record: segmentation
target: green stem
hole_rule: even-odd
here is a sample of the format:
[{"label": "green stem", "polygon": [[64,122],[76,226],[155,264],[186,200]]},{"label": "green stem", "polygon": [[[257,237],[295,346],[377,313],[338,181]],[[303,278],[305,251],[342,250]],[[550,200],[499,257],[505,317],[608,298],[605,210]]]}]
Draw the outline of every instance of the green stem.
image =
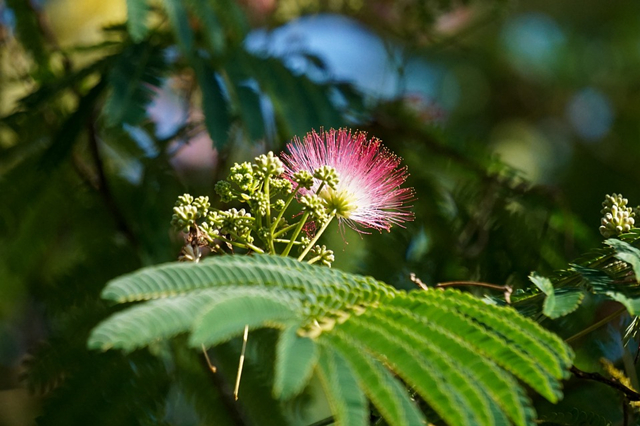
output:
[{"label": "green stem", "polygon": [[[271,226],[271,232],[273,233],[278,224],[282,218],[285,212],[291,203],[299,189],[299,184],[298,186],[289,196],[286,202],[284,207],[281,211],[276,218],[276,219]],[[281,235],[282,230],[275,234],[274,233],[274,237]],[[290,228],[284,228],[287,230]]]},{"label": "green stem", "polygon": [[276,238],[286,233],[297,226],[297,223],[295,223],[290,225],[275,233],[273,236]]},{"label": "green stem", "polygon": [[572,336],[564,340],[567,344],[595,330],[605,324],[616,318],[628,310],[624,306],[612,314],[604,318]]},{"label": "green stem", "polygon": [[335,216],[336,212],[335,210],[331,213],[330,217],[316,234],[313,239],[298,258],[299,261],[302,261],[304,258],[315,244],[323,233],[327,228],[329,224]]},{"label": "green stem", "polygon": [[262,249],[250,243],[241,243],[230,240],[220,235],[217,238],[225,242],[237,247],[245,249],[250,249],[258,253],[263,254],[266,252]]},{"label": "green stem", "polygon": [[284,250],[281,255],[284,256],[288,256],[289,252],[290,252],[292,247],[309,216],[310,214],[308,211],[303,214],[303,216],[300,221],[297,225],[293,235],[290,240],[288,244]]},{"label": "green stem", "polygon": [[269,226],[268,245],[270,254],[275,254],[275,249],[273,240],[274,238],[272,225],[271,220],[271,212],[270,189],[270,177],[268,174],[265,178],[264,187],[264,192],[266,196],[267,203],[266,214],[266,221],[268,228]]},{"label": "green stem", "polygon": [[[287,244],[291,241],[287,239],[274,239],[274,242],[279,243],[283,243]],[[294,241],[293,243],[294,245],[298,245],[302,244],[302,243],[298,241]]]},{"label": "green stem", "polygon": [[319,260],[321,260],[322,256],[317,256],[311,259],[306,263],[311,264],[312,264],[318,261]]}]

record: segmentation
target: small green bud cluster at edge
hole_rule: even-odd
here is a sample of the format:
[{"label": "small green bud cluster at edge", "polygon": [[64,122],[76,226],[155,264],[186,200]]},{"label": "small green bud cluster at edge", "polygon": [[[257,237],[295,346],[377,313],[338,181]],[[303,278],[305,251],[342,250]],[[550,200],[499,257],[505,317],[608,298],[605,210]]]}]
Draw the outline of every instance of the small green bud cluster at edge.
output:
[{"label": "small green bud cluster at edge", "polygon": [[[320,192],[336,188],[339,178],[334,168],[327,166],[320,167],[312,173],[301,171],[294,174],[291,181],[283,177],[284,169],[282,161],[271,152],[254,158],[254,162],[235,163],[231,168],[228,177],[215,185],[215,191],[222,203],[245,204],[244,208],[232,208],[225,210],[212,208],[208,197],[194,197],[189,194],[179,196],[174,208],[171,223],[174,229],[188,234],[187,243],[180,259],[186,261],[197,261],[200,256],[199,246],[206,245],[211,251],[222,251],[224,247],[231,249],[237,248],[252,252],[288,255],[293,247],[297,246],[301,250],[300,261],[309,255],[308,262],[330,266],[334,260],[333,251],[315,244],[330,222],[337,214]],[[308,237],[302,230],[312,223],[321,229]],[[301,197],[297,193],[300,188],[308,189],[317,188],[314,194],[307,194]],[[290,207],[292,212],[287,216]]]},{"label": "small green bud cluster at edge", "polygon": [[634,227],[635,221],[635,210],[627,206],[628,200],[621,195],[614,193],[614,194],[605,196],[605,200],[602,204],[603,208],[600,213],[603,215],[599,229],[600,233],[606,238],[613,237],[629,231]]}]

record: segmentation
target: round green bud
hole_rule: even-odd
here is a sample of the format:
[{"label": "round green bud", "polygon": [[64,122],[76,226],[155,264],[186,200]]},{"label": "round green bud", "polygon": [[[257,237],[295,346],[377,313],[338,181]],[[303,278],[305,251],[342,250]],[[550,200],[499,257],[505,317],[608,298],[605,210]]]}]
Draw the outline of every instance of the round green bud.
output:
[{"label": "round green bud", "polygon": [[223,202],[227,203],[233,201],[237,197],[230,183],[224,180],[220,180],[222,181],[217,182],[215,186],[215,191],[220,197]]},{"label": "round green bud", "polygon": [[293,180],[301,187],[308,190],[313,186],[314,180],[312,174],[305,170],[300,170],[295,172],[293,176]]},{"label": "round green bud", "polygon": [[322,198],[314,194],[306,194],[300,198],[299,202],[303,206],[303,210],[307,211],[315,218],[321,220],[328,216],[326,211],[325,204]]},{"label": "round green bud", "polygon": [[600,233],[606,238],[613,237],[625,232],[629,232],[635,223],[635,213],[633,209],[627,206],[628,200],[621,195],[615,193],[611,195],[606,195],[601,212],[603,215],[599,229]]},{"label": "round green bud", "polygon": [[273,209],[277,211],[282,211],[285,207],[286,204],[284,200],[280,199],[277,199],[273,204]]},{"label": "round green bud", "polygon": [[249,206],[251,207],[252,211],[257,212],[261,215],[266,215],[268,206],[269,206],[269,201],[267,196],[262,192],[255,192],[249,201]]},{"label": "round green bud", "polygon": [[182,206],[177,206],[173,208],[173,213],[171,221],[171,225],[175,228],[187,232],[191,225],[193,225],[198,217],[198,210],[195,206],[191,205],[186,205]]},{"label": "round green bud", "polygon": [[194,200],[192,205],[196,207],[198,211],[198,218],[205,216],[206,216],[211,205],[210,206],[209,197],[207,196],[199,196]]},{"label": "round green bud", "polygon": [[334,167],[326,166],[322,166],[314,171],[313,177],[325,183],[328,187],[335,190],[339,182],[339,177]]},{"label": "round green bud", "polygon": [[289,180],[285,179],[277,178],[272,178],[270,183],[271,187],[272,194],[283,193],[287,193],[287,194],[292,192],[292,184]]},{"label": "round green bud", "polygon": [[310,250],[311,258],[319,257],[322,264],[326,266],[331,267],[332,262],[335,260],[334,253],[332,250],[328,250],[325,245],[319,246],[321,245],[317,245]]},{"label": "round green bud", "polygon": [[266,154],[261,155],[255,158],[255,163],[257,168],[259,172],[262,176],[278,176],[284,173],[284,166],[281,160],[270,151]]},{"label": "round green bud", "polygon": [[193,202],[194,198],[190,194],[186,193],[180,196],[179,196],[175,204],[176,207],[189,205]]},{"label": "round green bud", "polygon": [[241,190],[246,191],[250,191],[253,189],[254,181],[254,174],[252,165],[248,162],[244,162],[240,164],[237,163],[231,168],[229,176],[229,181],[236,184]]}]

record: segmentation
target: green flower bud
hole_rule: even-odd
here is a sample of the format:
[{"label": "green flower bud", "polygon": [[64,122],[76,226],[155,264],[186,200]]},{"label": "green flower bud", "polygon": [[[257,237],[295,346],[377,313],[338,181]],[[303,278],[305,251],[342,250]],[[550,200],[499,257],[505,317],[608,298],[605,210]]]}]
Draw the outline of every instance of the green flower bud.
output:
[{"label": "green flower bud", "polygon": [[335,168],[325,165],[315,170],[313,176],[314,177],[322,182],[324,182],[328,187],[335,190],[339,182],[339,178]]},{"label": "green flower bud", "polygon": [[604,208],[600,211],[603,215],[599,229],[600,233],[606,238],[613,237],[625,232],[629,232],[635,223],[633,208],[627,207],[628,200],[621,195],[615,194],[605,196],[605,200],[602,204]]},{"label": "green flower bud", "polygon": [[215,191],[220,197],[223,202],[228,203],[232,201],[237,198],[236,192],[234,192],[230,183],[224,180],[222,180],[215,184]]},{"label": "green flower bud", "polygon": [[266,155],[264,154],[257,157],[254,160],[259,173],[263,176],[278,176],[284,173],[284,167],[282,161],[270,151]]},{"label": "green flower bud", "polygon": [[219,237],[220,233],[218,229],[217,228],[212,226],[210,222],[205,222],[200,225],[200,229],[204,235],[204,237],[210,242],[214,242],[212,241]]},{"label": "green flower bud", "polygon": [[311,249],[310,253],[312,258],[318,257],[320,262],[324,265],[330,267],[333,261],[335,260],[334,253],[332,250],[328,250],[325,245],[321,246],[317,245]]},{"label": "green flower bud", "polygon": [[214,229],[219,229],[223,227],[224,225],[225,218],[226,216],[222,213],[224,212],[216,211],[214,210],[209,212],[206,218],[207,222],[203,223],[203,225],[207,223],[208,223],[211,228]]},{"label": "green flower bud", "polygon": [[304,170],[296,171],[293,176],[293,180],[301,187],[308,190],[312,187],[314,182],[313,177],[308,171]]},{"label": "green flower bud", "polygon": [[289,180],[285,179],[277,178],[272,178],[270,184],[272,194],[282,193],[286,193],[288,194],[292,192],[292,184]]},{"label": "green flower bud", "polygon": [[252,211],[256,212],[263,216],[266,215],[268,206],[269,206],[269,201],[266,195],[262,192],[255,192],[249,201],[249,205]]},{"label": "green flower bud", "polygon": [[193,202],[193,206],[197,207],[198,213],[198,218],[206,216],[211,205],[210,206],[209,197],[207,196],[198,196]]},{"label": "green flower bud", "polygon": [[301,236],[300,238],[300,242],[299,251],[301,253],[308,247],[311,242],[311,240],[309,237],[305,236]]},{"label": "green flower bud", "polygon": [[178,197],[178,199],[175,204],[176,207],[191,205],[194,199],[192,198],[194,197],[187,193],[184,194]]},{"label": "green flower bud", "polygon": [[303,205],[303,210],[310,212],[311,216],[316,219],[322,221],[323,219],[328,217],[323,199],[318,196],[314,194],[306,194],[300,198],[299,202]]},{"label": "green flower bud", "polygon": [[173,213],[171,221],[171,225],[176,229],[188,232],[189,228],[193,225],[198,217],[198,210],[195,206],[191,205],[186,205],[182,206],[177,206],[173,208]]},{"label": "green flower bud", "polygon": [[261,227],[257,232],[259,238],[264,241],[268,241],[270,235],[270,231],[268,227]]},{"label": "green flower bud", "polygon": [[244,162],[240,164],[237,163],[231,168],[229,176],[229,181],[236,184],[241,190],[246,191],[252,191],[254,182],[254,174],[252,165],[248,162]]},{"label": "green flower bud", "polygon": [[277,211],[282,211],[284,208],[286,204],[284,200],[280,199],[279,199],[275,201],[273,205],[273,209]]}]

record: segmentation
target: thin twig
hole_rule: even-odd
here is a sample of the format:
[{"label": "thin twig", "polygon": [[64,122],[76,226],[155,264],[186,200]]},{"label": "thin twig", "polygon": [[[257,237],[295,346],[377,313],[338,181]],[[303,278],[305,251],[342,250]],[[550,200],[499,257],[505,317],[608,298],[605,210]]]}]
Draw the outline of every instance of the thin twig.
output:
[{"label": "thin twig", "polygon": [[216,373],[217,371],[217,369],[211,362],[205,347],[203,343],[202,345],[202,350],[208,366],[212,373]]},{"label": "thin twig", "polygon": [[505,291],[509,286],[502,286],[488,283],[472,281],[451,281],[449,282],[438,283],[435,287],[438,288],[450,287],[459,286],[474,286],[487,288]]},{"label": "thin twig", "polygon": [[236,380],[234,390],[234,396],[235,400],[238,400],[238,396],[240,383],[243,367],[245,356],[246,348],[248,337],[249,326],[245,324],[243,339],[243,343],[239,361],[239,363]]},{"label": "thin twig", "polygon": [[429,289],[429,288],[415,273],[411,273],[410,276],[410,280],[416,284],[417,286],[426,291],[430,290]]},{"label": "thin twig", "polygon": [[309,425],[310,426],[327,426],[335,423],[335,420],[333,416],[326,418],[314,423]]},{"label": "thin twig", "polygon": [[93,114],[88,123],[88,134],[90,150],[95,164],[98,183],[98,191],[102,197],[107,208],[114,220],[119,231],[125,235],[134,248],[138,248],[139,246],[136,236],[130,228],[113,197],[109,187],[100,153],[96,131],[95,120]]},{"label": "thin twig", "polygon": [[[221,402],[226,409],[227,414],[228,414],[233,425],[238,426],[246,426],[250,423],[243,411],[241,406],[235,402],[231,394],[231,390],[225,378],[225,374],[207,374],[208,378],[219,393]],[[215,358],[215,351],[214,356],[213,363],[220,364]]]},{"label": "thin twig", "polygon": [[574,366],[569,369],[576,377],[583,379],[596,381],[607,385],[622,392],[629,401],[640,401],[640,393],[633,390],[624,385],[619,382],[605,377],[599,373],[595,373],[585,372],[581,370]]},{"label": "thin twig", "polygon": [[566,343],[569,343],[593,331],[602,326],[626,312],[626,308],[622,307],[617,311],[612,314],[593,324],[585,329],[566,339],[565,340]]},{"label": "thin twig", "polygon": [[505,297],[505,301],[509,304],[511,303],[510,298],[513,291],[512,287],[508,285],[499,285],[481,282],[471,281],[451,281],[449,282],[438,283],[434,288],[441,288],[461,286],[471,286],[480,287],[503,291]]}]

